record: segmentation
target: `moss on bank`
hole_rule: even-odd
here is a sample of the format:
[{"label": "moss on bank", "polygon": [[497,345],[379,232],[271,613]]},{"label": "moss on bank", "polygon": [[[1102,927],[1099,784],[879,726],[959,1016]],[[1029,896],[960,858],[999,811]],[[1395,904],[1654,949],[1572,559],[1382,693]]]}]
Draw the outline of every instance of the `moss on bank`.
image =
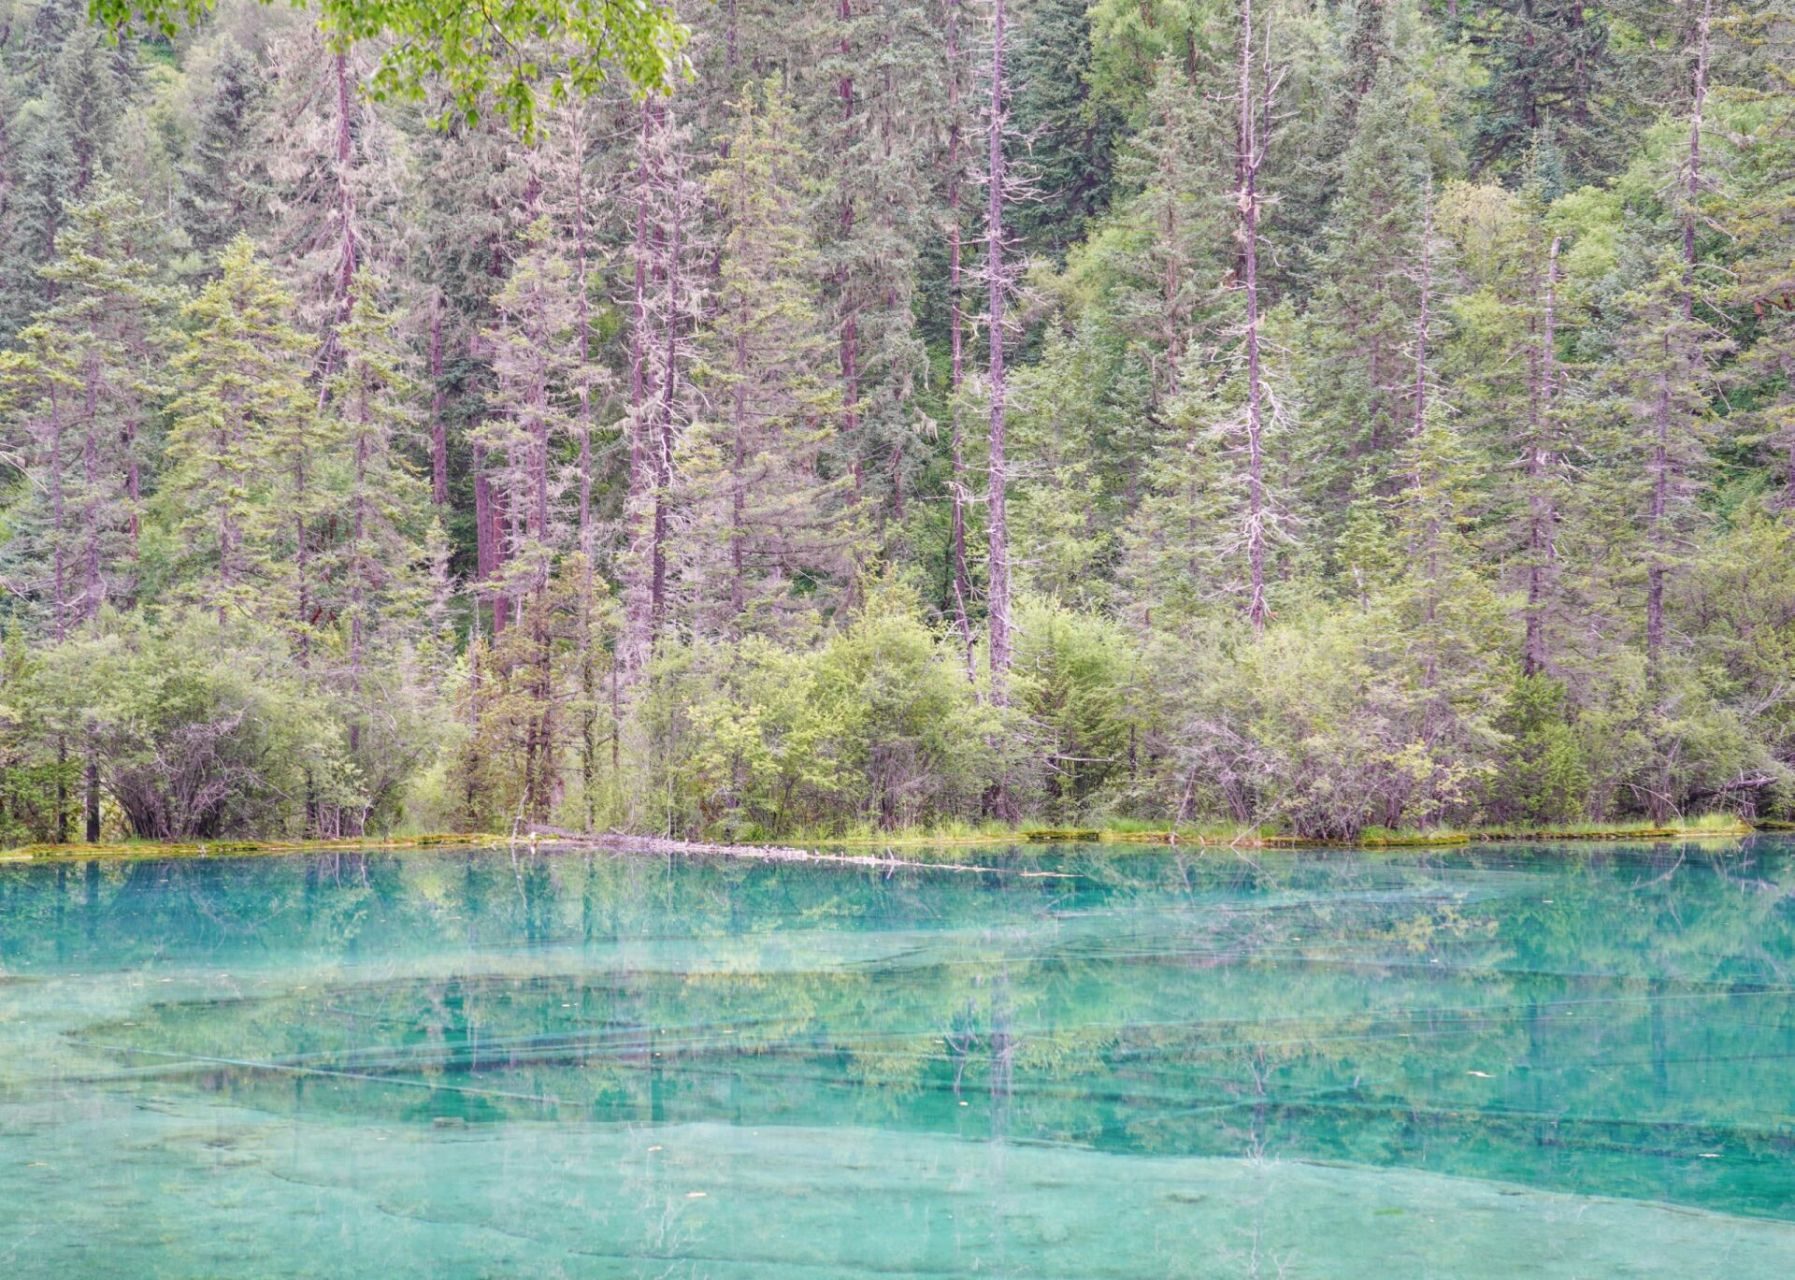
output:
[{"label": "moss on bank", "polygon": [[[1095,843],[1108,845],[1261,849],[1314,849],[1348,847],[1379,849],[1447,847],[1486,842],[1639,841],[1735,838],[1756,832],[1795,832],[1795,822],[1767,821],[1753,825],[1734,819],[1710,816],[1684,825],[1617,824],[1535,829],[1404,830],[1368,829],[1355,840],[1314,838],[1217,825],[1156,829],[1129,822],[1100,828],[1043,828],[991,827],[945,831],[910,830],[883,834],[827,835],[809,834],[776,842],[744,841],[742,848],[758,848],[764,845],[897,848],[908,846],[954,847],[1034,843]],[[0,863],[210,857],[507,846],[512,838],[491,833],[438,833],[421,835],[332,840],[154,842],[38,844],[0,850]],[[552,846],[562,837],[544,831],[528,842]],[[585,842],[603,842],[604,836],[578,837]]]},{"label": "moss on bank", "polygon": [[442,833],[425,835],[276,841],[224,840],[181,842],[132,841],[120,843],[35,844],[0,850],[0,861],[74,861],[271,855],[503,845],[506,837],[482,833]]}]

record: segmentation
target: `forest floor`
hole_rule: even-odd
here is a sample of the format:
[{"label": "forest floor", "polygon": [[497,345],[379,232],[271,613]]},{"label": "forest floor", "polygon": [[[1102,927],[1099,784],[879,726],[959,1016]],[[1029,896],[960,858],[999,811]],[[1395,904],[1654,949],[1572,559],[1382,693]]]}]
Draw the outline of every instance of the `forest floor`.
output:
[{"label": "forest floor", "polygon": [[[1094,843],[1125,846],[1259,849],[1351,847],[1374,849],[1445,847],[1500,841],[1637,841],[1735,838],[1761,831],[1795,831],[1795,823],[1764,822],[1753,825],[1727,815],[1712,815],[1681,824],[1581,824],[1557,828],[1483,828],[1460,830],[1366,830],[1356,840],[1316,839],[1219,826],[1158,829],[1127,823],[1103,827],[1015,827],[806,836],[789,842],[695,842],[617,833],[582,834],[549,827],[522,834],[454,833],[324,840],[153,842],[38,844],[0,850],[0,863],[226,857],[304,853],[316,854],[528,845],[533,848],[586,847],[622,853],[743,857],[756,860],[841,862],[846,864],[886,866],[903,863],[889,851],[906,848],[968,848],[1037,843]],[[825,850],[881,849],[885,857]],[[980,870],[975,864],[954,862],[957,869]]]}]

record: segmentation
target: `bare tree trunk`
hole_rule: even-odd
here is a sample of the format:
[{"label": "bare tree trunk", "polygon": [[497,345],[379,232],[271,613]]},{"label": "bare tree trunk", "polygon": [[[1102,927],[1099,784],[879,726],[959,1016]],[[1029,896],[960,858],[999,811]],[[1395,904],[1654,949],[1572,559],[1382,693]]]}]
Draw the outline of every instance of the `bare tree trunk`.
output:
[{"label": "bare tree trunk", "polygon": [[[651,438],[652,426],[647,391],[649,209],[652,201],[649,148],[652,113],[646,101],[640,109],[633,251],[634,261],[630,351],[630,405],[628,451],[628,544],[630,553],[625,586],[626,611],[624,667],[632,679],[646,662],[651,642],[649,567],[653,529],[649,508],[651,495],[656,486],[653,460],[659,453]],[[733,4],[731,26],[733,53]]]},{"label": "bare tree trunk", "polygon": [[1256,634],[1263,632],[1267,614],[1265,574],[1267,505],[1263,471],[1263,415],[1257,259],[1259,200],[1257,177],[1262,159],[1252,88],[1252,0],[1241,0],[1241,34],[1239,73],[1238,167],[1241,183],[1239,201],[1242,222],[1241,281],[1246,301],[1248,508],[1245,532],[1249,571],[1248,615]]},{"label": "bare tree trunk", "polygon": [[101,544],[103,508],[97,497],[100,481],[100,468],[98,432],[98,387],[101,375],[96,358],[90,357],[86,375],[86,401],[84,410],[83,459],[84,503],[84,583],[81,619],[90,622],[98,617],[104,596],[101,569]]},{"label": "bare tree trunk", "polygon": [[355,494],[351,516],[350,572],[351,578],[349,675],[351,691],[354,695],[349,727],[349,747],[352,753],[360,750],[361,728],[360,715],[365,633],[366,586],[368,577],[365,546],[369,505],[367,492],[368,438],[370,415],[366,390],[363,385],[356,396],[355,419],[358,426],[355,453]]},{"label": "bare tree trunk", "polygon": [[[1664,600],[1670,554],[1669,511],[1674,468],[1672,428],[1673,399],[1670,381],[1673,365],[1687,353],[1672,350],[1668,335],[1663,346],[1659,396],[1654,417],[1655,437],[1651,463],[1652,495],[1649,522],[1651,549],[1647,577],[1647,676],[1654,690],[1660,686],[1665,632]],[[1678,299],[1680,315],[1686,328],[1693,327],[1696,208],[1701,186],[1702,133],[1710,55],[1712,0],[1704,0],[1696,32],[1696,55],[1682,217],[1682,266]],[[1695,341],[1691,332],[1684,341]]]},{"label": "bare tree trunk", "polygon": [[443,346],[442,323],[443,301],[440,291],[433,290],[431,301],[429,356],[429,369],[432,385],[430,420],[432,475],[432,499],[435,506],[442,507],[448,503],[448,476],[446,426],[443,416],[445,395],[442,384],[443,368]]},{"label": "bare tree trunk", "polygon": [[[479,606],[482,595],[490,595],[490,578],[494,569],[492,484],[487,470],[486,450],[483,445],[476,443],[473,447],[472,461],[474,488],[476,557],[474,607],[477,631]],[[496,605],[492,605],[494,611],[496,620]]]},{"label": "bare tree trunk", "polygon": [[731,515],[730,532],[730,600],[731,616],[727,631],[732,637],[739,634],[746,601],[746,521],[746,443],[747,421],[746,387],[748,363],[747,332],[749,322],[746,303],[742,306],[734,352],[734,369],[736,384],[734,388],[732,418],[733,448],[730,466]]},{"label": "bare tree trunk", "polygon": [[[1417,449],[1417,467],[1412,479],[1419,500],[1424,478],[1420,472],[1421,439],[1426,426],[1432,287],[1433,210],[1430,178],[1424,189],[1424,218],[1421,241],[1420,284],[1413,380],[1411,433]],[[1423,601],[1424,634],[1419,638],[1424,654],[1422,685],[1429,690],[1436,688],[1438,672],[1438,649],[1433,633],[1440,594],[1440,525],[1430,505],[1428,518],[1423,529],[1424,545],[1420,548],[1425,587]],[[1394,813],[1389,820],[1393,824],[1396,819]]]},{"label": "bare tree trunk", "polygon": [[1006,408],[1006,379],[1004,357],[1004,327],[1005,279],[1003,217],[1004,195],[1004,81],[1005,13],[1004,0],[995,0],[988,139],[987,268],[988,272],[990,417],[987,511],[989,554],[988,611],[992,701],[1004,706],[1008,699],[1007,677],[1011,663],[1009,552],[1007,537],[1007,472],[1005,454]]},{"label": "bare tree trunk", "polygon": [[55,640],[60,643],[68,637],[68,616],[66,547],[67,517],[62,454],[63,423],[60,396],[53,386],[50,391],[50,418],[48,426],[48,452],[51,511],[52,561],[52,629]]},{"label": "bare tree trunk", "polygon": [[961,189],[964,160],[962,154],[961,54],[958,44],[960,0],[948,0],[946,54],[949,64],[948,95],[949,122],[947,191],[949,248],[950,378],[950,409],[951,471],[950,479],[952,583],[955,623],[961,639],[968,679],[976,679],[974,643],[968,609],[971,588],[966,545],[966,504],[968,495],[963,450],[963,427],[959,398],[964,378],[964,301],[962,287]]},{"label": "bare tree trunk", "polygon": [[653,526],[652,637],[657,641],[665,622],[668,544],[670,531],[677,392],[682,237],[683,201],[681,190],[683,175],[664,108],[658,108],[660,124],[668,130],[668,170],[663,179],[667,194],[667,224],[662,239],[664,254],[663,270],[665,282],[664,361],[656,445],[656,501]]},{"label": "bare tree trunk", "polygon": [[1551,560],[1554,556],[1556,511],[1548,485],[1554,464],[1551,421],[1556,380],[1556,282],[1561,238],[1555,236],[1551,242],[1544,282],[1544,299],[1540,338],[1537,343],[1530,400],[1530,436],[1525,464],[1528,486],[1528,568],[1522,672],[1527,675],[1539,675],[1549,670],[1550,654],[1546,618]]},{"label": "bare tree trunk", "polygon": [[352,284],[358,265],[359,256],[354,189],[350,179],[350,167],[353,154],[352,78],[348,69],[346,52],[339,51],[334,54],[333,67],[336,117],[335,162],[336,198],[339,241],[338,260],[333,287],[334,310],[328,323],[318,362],[320,404],[328,393],[328,381],[340,358],[339,327],[348,320],[352,305]]},{"label": "bare tree trunk", "polygon": [[101,832],[100,787],[97,760],[90,744],[85,765],[85,843],[98,844]]},{"label": "bare tree trunk", "polygon": [[[843,308],[840,335],[840,357],[843,391],[842,435],[851,453],[855,492],[859,493],[862,482],[862,462],[859,435],[858,300],[854,291],[853,266],[843,265],[838,276],[837,287]],[[836,86],[842,107],[843,131],[842,147],[845,154],[851,141],[854,95],[853,77],[844,70]],[[845,66],[852,50],[846,27],[852,17],[851,0],[838,0],[838,18],[843,27],[839,47]],[[843,244],[847,243],[853,232],[856,214],[853,196],[843,195],[839,233]]]},{"label": "bare tree trunk", "polygon": [[1669,368],[1672,353],[1667,339],[1661,353],[1663,364],[1659,378],[1659,393],[1654,410],[1654,443],[1650,461],[1651,493],[1649,516],[1650,546],[1647,573],[1647,602],[1646,639],[1648,681],[1656,688],[1660,677],[1664,629],[1664,590],[1667,571],[1668,545],[1667,520],[1670,488],[1671,394]]},{"label": "bare tree trunk", "polygon": [[592,425],[591,389],[586,375],[590,359],[590,303],[588,283],[588,262],[585,178],[585,129],[583,125],[573,132],[574,149],[573,164],[575,239],[575,285],[577,293],[579,375],[578,455],[579,487],[577,532],[579,549],[586,560],[586,586],[591,586],[593,543],[591,516],[593,479],[591,443]]},{"label": "bare tree trunk", "polygon": [[308,486],[305,449],[295,450],[293,461],[294,505],[293,526],[295,541],[295,559],[294,563],[296,594],[297,662],[302,671],[310,666],[310,553],[308,525],[304,515]]},{"label": "bare tree trunk", "polygon": [[1417,318],[1415,366],[1412,393],[1412,434],[1418,439],[1424,428],[1428,394],[1427,361],[1429,352],[1432,290],[1432,259],[1433,217],[1431,179],[1424,185],[1423,200],[1424,204],[1420,272],[1420,293]]}]

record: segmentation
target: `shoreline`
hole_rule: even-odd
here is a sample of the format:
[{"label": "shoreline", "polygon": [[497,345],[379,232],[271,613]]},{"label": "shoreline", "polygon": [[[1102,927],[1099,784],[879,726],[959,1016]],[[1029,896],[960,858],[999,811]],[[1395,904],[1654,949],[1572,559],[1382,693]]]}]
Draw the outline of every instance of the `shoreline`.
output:
[{"label": "shoreline", "polygon": [[257,841],[253,840],[40,844],[0,850],[0,864],[207,858],[482,848],[585,849],[655,856],[730,857],[761,861],[816,862],[874,867],[915,866],[998,873],[1007,869],[952,862],[918,862],[887,855],[836,853],[829,850],[965,847],[1068,843],[1120,846],[1141,851],[1180,848],[1270,851],[1327,849],[1384,850],[1461,847],[1475,844],[1535,842],[1620,843],[1735,839],[1750,835],[1789,832],[1795,825],[1775,822],[1729,828],[1701,827],[1602,828],[1542,830],[1486,829],[1429,833],[1397,833],[1341,840],[1243,833],[1230,839],[1213,833],[1053,828],[936,836],[899,832],[885,838],[862,836],[803,840],[799,844],[690,841],[620,833],[581,833],[544,827],[525,834],[455,833],[347,839]]}]

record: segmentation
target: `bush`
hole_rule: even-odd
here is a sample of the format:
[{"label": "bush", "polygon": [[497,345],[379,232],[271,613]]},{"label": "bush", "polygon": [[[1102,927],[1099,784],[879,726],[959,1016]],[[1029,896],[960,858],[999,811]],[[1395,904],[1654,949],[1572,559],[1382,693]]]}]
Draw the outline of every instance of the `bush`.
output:
[{"label": "bush", "polygon": [[281,635],[248,622],[220,623],[212,613],[184,612],[155,625],[140,615],[106,619],[100,632],[47,648],[18,693],[43,752],[65,743],[68,754],[94,760],[103,789],[117,802],[133,835],[164,840],[300,833],[307,801],[354,783],[344,776],[337,727],[302,688]]},{"label": "bush", "polygon": [[1004,728],[1011,720],[980,706],[952,644],[923,623],[915,596],[899,586],[874,588],[849,624],[813,652],[790,652],[763,638],[698,642],[666,649],[657,658],[636,715],[647,789],[661,829],[746,838],[777,836],[799,828],[837,827],[859,819],[890,828],[969,813],[1005,765]]}]

